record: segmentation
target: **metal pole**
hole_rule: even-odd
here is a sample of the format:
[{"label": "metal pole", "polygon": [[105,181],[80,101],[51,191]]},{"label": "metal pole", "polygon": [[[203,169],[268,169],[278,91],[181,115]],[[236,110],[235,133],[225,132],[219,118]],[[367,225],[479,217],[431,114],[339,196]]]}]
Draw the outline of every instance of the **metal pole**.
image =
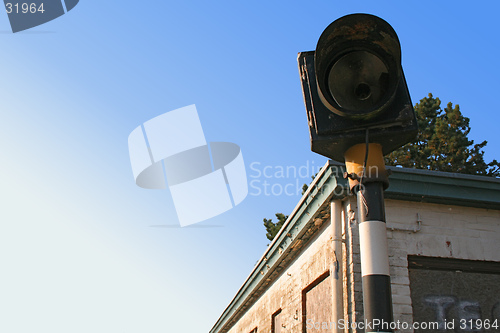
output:
[{"label": "metal pole", "polygon": [[333,328],[333,333],[341,333],[345,331],[339,328],[340,319],[344,319],[343,300],[344,302],[343,289],[343,263],[342,220],[342,213],[343,205],[340,200],[333,200],[330,205],[331,222],[332,232],[333,250],[334,258],[332,272],[333,280],[332,299],[333,297],[332,308],[332,312],[333,316],[332,320],[335,324]]},{"label": "metal pole", "polygon": [[[383,182],[370,182],[358,187],[356,192],[358,204],[358,214],[362,279],[363,291],[364,316],[368,324],[373,323],[372,332],[391,332],[390,326],[393,321],[391,286],[389,269],[385,214],[383,191]],[[367,333],[372,330],[366,330]]]},{"label": "metal pole", "polygon": [[382,147],[378,144],[367,143],[353,146],[345,154],[347,173],[351,189],[357,196],[361,265],[363,292],[363,298],[364,316],[366,325],[365,332],[392,332],[391,326],[393,322],[392,299],[388,255],[385,215],[385,209],[383,191],[388,185],[388,174],[385,167],[382,151]]}]

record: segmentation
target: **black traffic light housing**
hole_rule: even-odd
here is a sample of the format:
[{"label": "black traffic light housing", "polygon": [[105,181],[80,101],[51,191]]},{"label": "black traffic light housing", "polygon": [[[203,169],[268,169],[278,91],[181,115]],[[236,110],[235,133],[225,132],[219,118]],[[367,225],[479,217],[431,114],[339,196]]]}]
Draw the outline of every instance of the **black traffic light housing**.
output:
[{"label": "black traffic light housing", "polygon": [[317,44],[316,51],[304,52],[299,53],[298,60],[305,103],[309,123],[312,151],[339,161],[344,161],[344,152],[354,145],[365,142],[368,134],[369,143],[381,143],[383,154],[387,154],[412,140],[418,131],[416,118],[401,65],[401,53],[399,40],[393,28],[381,18],[367,14],[353,14],[342,17],[330,24],[322,34]]}]

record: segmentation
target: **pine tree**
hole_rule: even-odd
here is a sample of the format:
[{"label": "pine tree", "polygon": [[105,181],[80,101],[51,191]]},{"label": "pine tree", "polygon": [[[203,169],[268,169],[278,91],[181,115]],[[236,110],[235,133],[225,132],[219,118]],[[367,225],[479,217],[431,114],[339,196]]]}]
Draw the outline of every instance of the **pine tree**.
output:
[{"label": "pine tree", "polygon": [[281,228],[284,223],[288,217],[288,216],[285,215],[281,213],[275,213],[276,217],[278,221],[276,223],[272,222],[272,219],[268,219],[264,218],[263,221],[267,232],[266,237],[270,240],[272,241]]},{"label": "pine tree", "polygon": [[487,140],[475,145],[473,140],[469,140],[468,135],[470,131],[469,118],[462,115],[458,103],[454,107],[451,102],[443,109],[439,98],[434,98],[431,93],[414,106],[419,126],[419,133],[415,140],[386,156],[386,164],[414,168],[479,175],[491,176],[496,177],[500,176],[500,163],[495,160],[489,163],[485,163],[483,148],[487,145]]}]

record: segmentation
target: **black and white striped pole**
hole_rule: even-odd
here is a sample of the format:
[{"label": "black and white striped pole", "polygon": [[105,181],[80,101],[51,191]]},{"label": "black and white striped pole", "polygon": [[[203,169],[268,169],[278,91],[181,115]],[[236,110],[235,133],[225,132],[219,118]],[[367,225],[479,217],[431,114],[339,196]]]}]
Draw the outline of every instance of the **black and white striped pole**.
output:
[{"label": "black and white striped pole", "polygon": [[375,332],[386,331],[391,331],[389,326],[393,321],[391,286],[389,269],[383,194],[382,183],[372,182],[364,185],[362,189],[357,190],[359,219],[360,247],[363,293],[365,319],[369,322],[373,323],[373,329]]},{"label": "black and white striped pole", "polygon": [[393,319],[391,285],[390,278],[386,229],[385,210],[383,191],[388,185],[388,174],[385,168],[381,146],[377,144],[360,144],[354,146],[346,152],[345,157],[346,161],[347,177],[352,190],[357,195],[359,235],[363,293],[364,315],[367,326],[366,332],[392,332],[391,328]]}]

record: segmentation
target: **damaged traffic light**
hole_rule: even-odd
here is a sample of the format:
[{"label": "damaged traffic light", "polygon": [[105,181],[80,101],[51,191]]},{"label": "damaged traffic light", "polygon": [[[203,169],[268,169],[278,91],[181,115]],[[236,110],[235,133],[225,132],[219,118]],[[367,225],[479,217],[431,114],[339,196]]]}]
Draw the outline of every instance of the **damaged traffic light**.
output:
[{"label": "damaged traffic light", "polygon": [[417,123],[401,64],[401,49],[397,35],[391,26],[380,18],[367,14],[353,14],[342,17],[330,24],[324,31],[320,37],[315,51],[303,52],[299,53],[298,60],[305,103],[309,123],[312,151],[342,162],[346,151],[352,146],[362,143],[376,143],[381,145],[383,154],[387,154],[412,140],[418,131]]}]

